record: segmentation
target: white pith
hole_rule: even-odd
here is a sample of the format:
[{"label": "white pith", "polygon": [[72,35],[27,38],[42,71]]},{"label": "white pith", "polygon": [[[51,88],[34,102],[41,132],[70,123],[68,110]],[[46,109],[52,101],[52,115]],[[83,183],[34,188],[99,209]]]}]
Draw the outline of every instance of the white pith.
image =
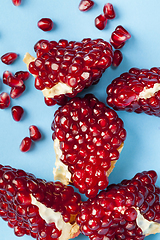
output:
[{"label": "white pith", "polygon": [[60,237],[59,236],[59,240],[66,240],[72,238],[79,230],[79,228],[77,224],[76,223],[72,225],[72,224],[64,222],[64,221],[60,212],[55,212],[50,208],[48,208],[43,204],[37,201],[34,196],[31,195],[32,202],[31,203],[39,208],[39,213],[42,219],[44,219],[47,224],[54,222],[57,228],[57,229],[62,230],[62,233]]},{"label": "white pith", "polygon": [[153,87],[154,88],[146,88],[145,86],[142,92],[141,91],[138,98],[141,99],[143,99],[141,98],[145,99],[149,98],[155,95],[155,93],[159,91],[160,89],[160,83],[155,83]]},{"label": "white pith", "polygon": [[[44,97],[49,98],[54,98],[54,96],[59,95],[63,95],[68,93],[72,93],[73,92],[73,88],[62,82],[60,82],[58,83],[51,88],[44,88],[42,91],[42,92],[44,96]],[[28,69],[28,67],[30,62],[35,61],[35,58],[28,53],[26,53],[23,60],[24,62],[27,66]],[[34,77],[36,77],[35,75]]]}]

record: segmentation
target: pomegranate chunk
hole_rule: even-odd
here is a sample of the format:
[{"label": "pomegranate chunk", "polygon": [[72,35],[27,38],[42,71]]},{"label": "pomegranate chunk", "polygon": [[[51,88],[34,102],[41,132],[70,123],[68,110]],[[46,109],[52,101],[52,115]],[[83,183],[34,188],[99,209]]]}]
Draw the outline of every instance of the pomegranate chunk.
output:
[{"label": "pomegranate chunk", "polygon": [[13,228],[16,236],[30,235],[37,240],[48,240],[69,239],[78,236],[79,232],[79,226],[75,223],[75,218],[79,211],[80,207],[81,198],[79,194],[75,192],[71,186],[66,186],[59,182],[48,182],[43,179],[37,178],[32,174],[26,172],[20,169],[16,169],[9,166],[4,166],[0,165],[0,215],[3,220],[7,221],[9,226]]},{"label": "pomegranate chunk", "polygon": [[20,145],[20,149],[22,152],[26,152],[30,150],[32,143],[32,141],[30,137],[25,137],[22,141]]},{"label": "pomegranate chunk", "polygon": [[107,22],[107,18],[103,15],[101,14],[95,18],[95,25],[99,30],[103,30],[106,26]]},{"label": "pomegranate chunk", "polygon": [[79,10],[82,11],[87,11],[91,9],[94,5],[94,1],[90,0],[81,0],[79,6]]},{"label": "pomegranate chunk", "polygon": [[114,19],[116,15],[112,4],[110,3],[108,3],[104,5],[103,10],[104,16],[108,19]]},{"label": "pomegranate chunk", "polygon": [[51,31],[53,27],[53,21],[49,18],[43,18],[39,20],[37,24],[40,29],[44,31]]},{"label": "pomegranate chunk", "polygon": [[22,107],[20,106],[13,106],[11,110],[13,119],[16,121],[20,121],[24,113],[24,111]]},{"label": "pomegranate chunk", "polygon": [[147,235],[154,234],[160,232],[160,216],[159,212],[160,202],[160,188],[154,185],[158,176],[155,171],[151,170],[149,171],[145,171],[141,173],[136,174],[131,180],[125,180],[118,184],[114,184],[110,185],[107,189],[102,191],[93,199],[89,199],[81,204],[80,212],[76,219],[82,233],[87,236],[91,239],[130,239],[137,240],[135,239],[143,240]]},{"label": "pomegranate chunk", "polygon": [[11,64],[17,59],[18,55],[17,54],[13,52],[8,52],[10,53],[7,53],[2,56],[1,57],[1,61],[5,64],[10,65]]},{"label": "pomegranate chunk", "polygon": [[4,109],[9,107],[10,103],[10,97],[8,93],[4,92],[3,91],[0,95],[0,109]]},{"label": "pomegranate chunk", "polygon": [[[54,147],[56,154],[56,159],[57,165],[54,171],[55,180],[60,180],[64,183],[72,182],[74,186],[78,188],[80,192],[91,198],[96,196],[99,190],[105,189],[108,184],[108,177],[118,159],[123,146],[123,143],[126,137],[126,132],[123,126],[123,121],[117,116],[116,112],[110,109],[92,95],[90,94],[82,98],[74,98],[65,105],[57,110],[52,124]],[[59,165],[61,170],[59,172]]]},{"label": "pomegranate chunk", "polygon": [[160,117],[160,83],[159,79],[160,73],[160,68],[154,67],[156,68],[146,69],[132,68],[127,72],[122,74],[117,78],[113,80],[111,84],[107,88],[107,104],[116,110],[125,110],[129,112],[133,111],[137,113],[143,112],[149,115],[154,115]]},{"label": "pomegranate chunk", "polygon": [[41,139],[41,134],[37,126],[33,125],[32,125],[29,127],[30,137],[33,141],[37,141]]},{"label": "pomegranate chunk", "polygon": [[21,4],[21,0],[12,0],[13,4],[16,6],[22,5]]}]

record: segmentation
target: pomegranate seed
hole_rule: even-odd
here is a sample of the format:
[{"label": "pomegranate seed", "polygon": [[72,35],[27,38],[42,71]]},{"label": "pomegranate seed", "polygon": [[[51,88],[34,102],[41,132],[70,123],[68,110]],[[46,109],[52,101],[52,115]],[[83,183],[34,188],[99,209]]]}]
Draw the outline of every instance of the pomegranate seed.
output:
[{"label": "pomegranate seed", "polygon": [[125,35],[126,35],[127,39],[130,39],[131,38],[131,34],[122,26],[120,25],[116,27],[115,31],[119,32]]},{"label": "pomegranate seed", "polygon": [[106,3],[108,4],[105,4],[103,8],[104,16],[108,19],[114,19],[116,15],[115,16],[115,12],[112,4],[110,3]]},{"label": "pomegranate seed", "polygon": [[116,49],[118,49],[122,48],[125,44],[125,42],[120,43],[122,42],[118,43],[113,41],[111,37],[110,41],[111,45]]},{"label": "pomegranate seed", "polygon": [[120,50],[115,50],[114,53],[112,63],[113,66],[115,67],[119,66],[123,58],[123,56]]},{"label": "pomegranate seed", "polygon": [[79,10],[82,11],[87,11],[91,9],[94,5],[94,1],[90,0],[81,0],[79,6]]},{"label": "pomegranate seed", "polygon": [[21,81],[25,81],[29,78],[30,74],[28,71],[20,71],[16,72],[14,76],[17,78],[23,80]]},{"label": "pomegranate seed", "polygon": [[39,28],[44,31],[48,31],[52,30],[53,26],[53,21],[49,18],[43,18],[39,20],[37,25],[38,25]]},{"label": "pomegranate seed", "polygon": [[53,106],[57,103],[56,102],[53,98],[49,98],[45,97],[44,100],[46,105],[49,106]]},{"label": "pomegranate seed", "polygon": [[24,84],[22,80],[17,78],[12,75],[10,75],[9,77],[8,75],[7,81],[9,86],[12,87],[22,87]]},{"label": "pomegranate seed", "polygon": [[30,150],[32,142],[31,138],[29,137],[25,137],[22,141],[20,145],[20,149],[22,152],[26,152]]},{"label": "pomegranate seed", "polygon": [[10,92],[10,96],[12,99],[16,99],[16,98],[20,97],[25,90],[26,88],[24,84],[20,87],[12,87]]},{"label": "pomegranate seed", "polygon": [[3,74],[3,83],[7,85],[8,85],[8,78],[9,76],[13,76],[13,74],[9,71],[5,71]]},{"label": "pomegranate seed", "polygon": [[95,18],[95,25],[99,30],[103,30],[106,26],[107,22],[107,18],[103,15],[101,14]]},{"label": "pomegranate seed", "polygon": [[2,56],[1,57],[1,61],[5,64],[10,65],[11,64],[17,59],[18,55],[17,54],[13,52],[8,52],[10,53],[7,53]]},{"label": "pomegranate seed", "polygon": [[113,41],[114,42],[119,43],[123,43],[124,42],[128,39],[126,35],[125,34],[118,31],[114,31],[111,36],[111,38]]},{"label": "pomegranate seed", "polygon": [[21,0],[12,0],[13,4],[16,6],[22,5],[21,4]]},{"label": "pomegranate seed", "polygon": [[10,97],[8,93],[4,92],[3,91],[0,95],[0,109],[4,109],[9,107],[10,103]]},{"label": "pomegranate seed", "polygon": [[20,106],[13,106],[11,110],[13,119],[16,121],[20,121],[24,113],[24,111],[22,107]]},{"label": "pomegranate seed", "polygon": [[32,125],[29,127],[30,137],[33,141],[37,141],[41,139],[41,134],[37,126],[33,125]]}]

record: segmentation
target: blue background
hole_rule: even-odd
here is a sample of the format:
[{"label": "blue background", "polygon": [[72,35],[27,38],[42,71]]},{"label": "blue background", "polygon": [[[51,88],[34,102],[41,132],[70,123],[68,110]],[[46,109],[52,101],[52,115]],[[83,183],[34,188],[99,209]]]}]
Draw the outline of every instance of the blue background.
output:
[{"label": "blue background", "polygon": [[[120,66],[116,69],[111,68],[107,69],[98,85],[93,86],[79,95],[83,97],[85,93],[91,92],[102,101],[106,102],[106,87],[112,80],[123,72],[128,71],[131,67],[148,68],[156,66],[160,66],[160,45],[159,41],[160,5],[160,0],[136,0],[132,1],[124,0],[114,0],[110,1],[114,6],[116,13],[116,18],[109,21],[105,29],[101,31],[96,28],[94,24],[95,17],[102,13],[102,9],[107,0],[95,0],[95,5],[89,12],[80,12],[78,8],[80,0],[22,0],[21,6],[17,7],[13,5],[11,0],[1,1],[0,8],[0,56],[7,52],[12,51],[20,55],[13,65],[8,66],[0,62],[0,92],[6,91],[9,92],[10,88],[2,83],[2,76],[4,71],[8,70],[14,73],[20,70],[26,70],[26,66],[23,62],[23,57],[27,51],[32,55],[35,56],[33,48],[34,44],[40,39],[56,40],[63,39],[79,41],[86,37],[97,38],[102,38],[108,42],[112,33],[117,25],[122,25],[131,33],[132,37],[122,49],[123,56],[123,60]],[[11,101],[11,105],[8,109],[0,110],[0,164],[9,165],[16,168],[21,168],[36,175],[37,177],[49,180],[53,180],[52,170],[54,166],[55,156],[51,137],[52,133],[50,128],[54,113],[58,106],[51,107],[47,107],[44,102],[42,93],[34,88],[34,78],[30,77],[26,82],[26,90],[20,98]],[[123,150],[115,168],[109,178],[110,183],[117,183],[126,178],[131,178],[138,172],[145,170],[154,169],[160,176],[160,118],[141,114],[122,112],[117,112],[124,122],[127,133],[127,137]],[[42,140],[34,144],[29,152],[23,153],[18,149],[21,141],[24,137],[29,136],[28,127],[33,124],[37,125],[41,131],[43,136]],[[6,222],[0,219],[0,240],[18,239],[14,234],[12,229],[8,227]],[[55,25],[52,31],[48,32],[44,32],[37,27],[37,21],[43,17],[48,17],[52,19]],[[15,105],[21,105],[25,111],[23,118],[20,122],[15,122],[11,115],[11,107]],[[145,238],[149,240],[159,240],[159,235],[151,236]],[[22,240],[33,239],[28,236],[22,236]],[[76,240],[88,239],[81,235]],[[156,184],[160,186],[160,177]]]}]

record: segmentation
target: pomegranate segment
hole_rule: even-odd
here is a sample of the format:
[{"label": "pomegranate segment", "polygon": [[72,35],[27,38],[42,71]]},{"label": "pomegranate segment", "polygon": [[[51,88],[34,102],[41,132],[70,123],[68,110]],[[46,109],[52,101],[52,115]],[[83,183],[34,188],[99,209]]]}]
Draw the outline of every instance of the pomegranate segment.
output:
[{"label": "pomegranate segment", "polygon": [[29,127],[30,137],[33,141],[37,141],[41,139],[41,134],[37,126],[33,125],[32,125]]},{"label": "pomegranate segment", "polygon": [[103,10],[104,16],[108,19],[114,19],[116,16],[114,8],[112,4],[110,3],[108,3],[104,5]]},{"label": "pomegranate segment", "polygon": [[106,26],[107,22],[107,18],[103,15],[101,14],[95,18],[95,25],[99,30],[103,30]]},{"label": "pomegranate segment", "polygon": [[21,0],[12,0],[13,4],[16,6],[20,6],[21,4]]},{"label": "pomegranate segment", "polygon": [[9,166],[4,166],[0,165],[0,215],[3,220],[7,221],[9,226],[14,229],[14,232],[16,236],[30,235],[37,240],[45,240],[68,239],[75,237],[79,234],[79,227],[75,222],[75,218],[79,211],[81,198],[79,194],[74,192],[74,189],[70,186],[66,186],[59,182],[48,182],[43,179],[37,178],[32,174],[26,172],[20,169],[16,169]]},{"label": "pomegranate segment", "polygon": [[3,91],[0,95],[0,109],[4,109],[9,107],[10,103],[10,97],[8,93],[4,92]]},{"label": "pomegranate segment", "polygon": [[28,152],[30,150],[32,143],[32,141],[30,137],[25,137],[21,142],[20,146],[20,150],[23,152]]},{"label": "pomegranate segment", "polygon": [[[40,40],[35,44],[34,49],[36,51],[37,57],[34,61],[31,61],[31,56],[27,53],[23,61],[29,66],[29,70],[35,77],[35,86],[38,90],[42,90],[43,94],[49,105],[55,100],[58,104],[65,103],[67,98],[71,98],[74,97],[85,88],[97,83],[105,70],[111,65],[112,61],[113,53],[111,45],[107,42],[102,39],[96,39],[92,40],[89,38],[83,40],[80,42],[72,41],[68,42],[67,40],[63,39],[59,40],[59,42],[54,41]],[[53,99],[50,101],[47,99],[49,98]]]},{"label": "pomegranate segment", "polygon": [[16,121],[20,121],[24,113],[24,109],[20,106],[13,106],[11,110],[13,119]]},{"label": "pomegranate segment", "polygon": [[125,110],[129,112],[133,111],[137,113],[141,113],[143,112],[149,115],[154,115],[160,117],[160,76],[160,68],[154,67],[156,68],[146,69],[132,68],[127,72],[122,74],[117,78],[113,80],[111,84],[107,88],[107,104],[116,110]]},{"label": "pomegranate segment", "polygon": [[90,93],[83,98],[74,98],[65,105],[56,111],[52,125],[54,145],[54,147],[56,154],[56,167],[54,170],[54,174],[55,180],[60,180],[64,183],[72,182],[74,186],[78,188],[80,192],[91,198],[96,196],[99,190],[105,189],[108,184],[108,177],[114,167],[115,164],[118,159],[123,146],[123,143],[126,137],[126,132],[123,126],[123,122],[114,111],[105,106],[105,104],[101,102]]},{"label": "pomegranate segment", "polygon": [[89,199],[81,204],[80,212],[76,220],[80,227],[81,232],[92,240],[95,239],[101,239],[99,240],[107,239],[111,240],[116,239],[122,239],[143,240],[146,236],[150,234],[154,234],[160,232],[160,216],[159,212],[160,204],[160,188],[154,185],[158,176],[155,171],[151,170],[149,171],[145,171],[141,173],[136,174],[131,180],[124,180],[119,184],[113,184],[107,187],[107,189],[102,191],[93,199]]},{"label": "pomegranate segment", "polygon": [[1,61],[5,64],[9,65],[12,64],[17,58],[18,56],[19,55],[13,52],[9,52],[7,53],[2,56],[1,57]]},{"label": "pomegranate segment", "polygon": [[81,0],[79,6],[79,10],[82,11],[87,11],[91,9],[94,5],[94,1],[90,0]]},{"label": "pomegranate segment", "polygon": [[52,20],[49,18],[43,18],[39,20],[37,24],[40,29],[44,31],[51,31],[53,27],[53,25],[54,25]]}]

